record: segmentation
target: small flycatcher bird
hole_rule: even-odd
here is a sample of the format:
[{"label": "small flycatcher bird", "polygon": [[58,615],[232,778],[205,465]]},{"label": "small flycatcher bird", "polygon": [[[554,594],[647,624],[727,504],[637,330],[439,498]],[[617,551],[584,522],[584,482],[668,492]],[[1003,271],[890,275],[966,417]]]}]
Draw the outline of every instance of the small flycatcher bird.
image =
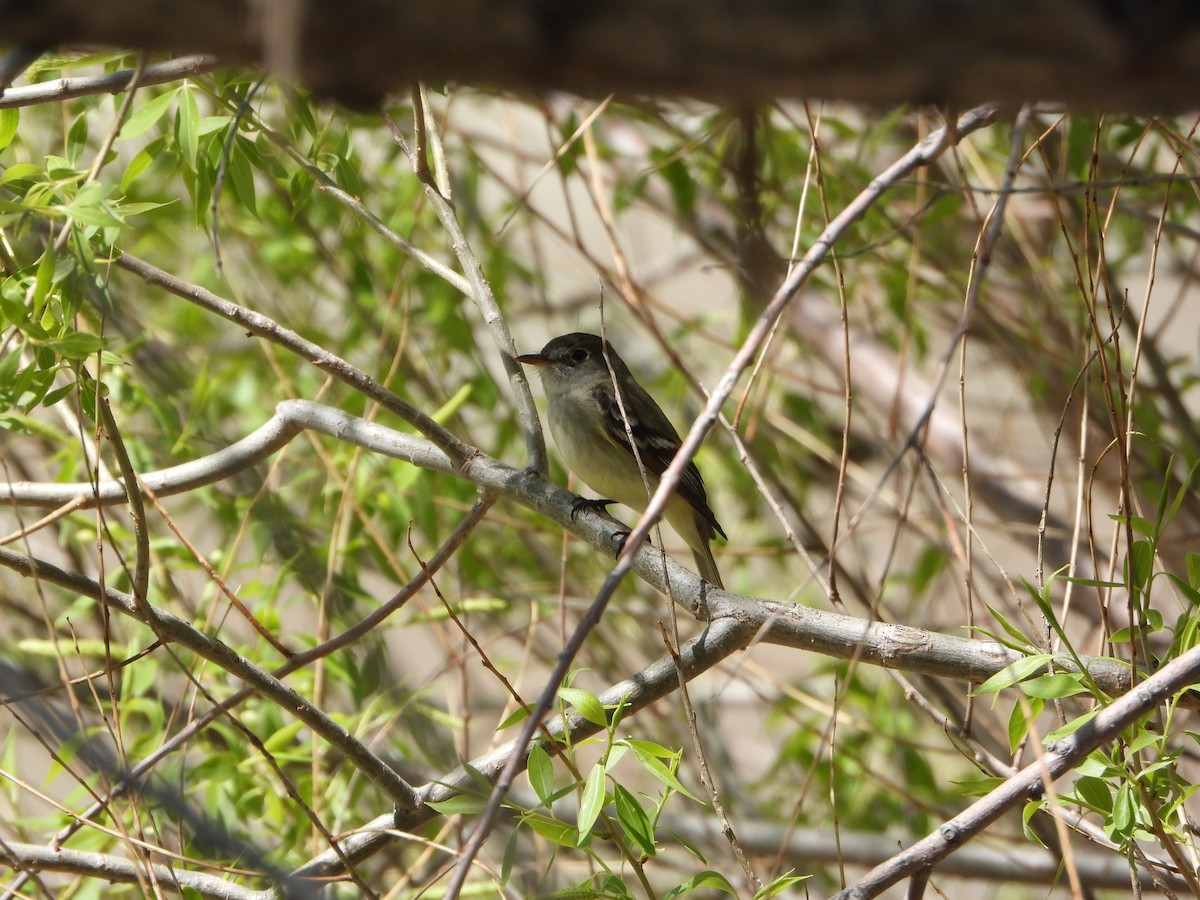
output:
[{"label": "small flycatcher bird", "polygon": [[[571,333],[552,339],[539,353],[517,356],[519,362],[537,367],[547,396],[549,425],[557,447],[570,470],[585,484],[608,499],[599,503],[617,502],[642,511],[682,442],[676,430],[653,398],[641,387],[613,348],[599,336],[585,333]],[[664,517],[691,548],[701,577],[721,589],[723,584],[709,545],[716,535],[726,537],[707,500],[704,484],[695,463],[689,463],[666,507]],[[629,439],[630,432],[637,449],[637,458]],[[613,383],[621,391],[619,404]],[[645,469],[645,481],[637,459]]]}]

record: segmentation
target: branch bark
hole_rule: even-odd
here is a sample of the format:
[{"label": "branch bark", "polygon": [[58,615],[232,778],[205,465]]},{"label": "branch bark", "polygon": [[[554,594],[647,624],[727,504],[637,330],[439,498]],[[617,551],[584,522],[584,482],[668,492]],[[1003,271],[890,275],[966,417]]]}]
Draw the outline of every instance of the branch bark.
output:
[{"label": "branch bark", "polygon": [[[791,96],[824,97],[879,104],[910,102],[967,106],[986,101],[1054,100],[1106,108],[1181,108],[1195,104],[1194,84],[1200,79],[1200,8],[1183,2],[1113,3],[1102,0],[915,0],[776,3],[771,0],[697,4],[679,0],[619,0],[598,4],[558,4],[524,0],[453,0],[433,5],[412,0],[391,3],[345,0],[334,9],[311,4],[264,4],[243,0],[188,0],[167,6],[148,0],[45,0],[39,3],[0,0],[6,40],[43,47],[80,43],[218,56],[225,65],[254,65],[273,60],[316,91],[356,103],[368,103],[417,79],[485,84],[520,90],[564,90],[586,94],[659,94],[742,101]],[[298,24],[277,7],[298,7]]]},{"label": "branch bark", "polygon": [[[739,595],[707,587],[699,577],[654,547],[644,546],[633,560],[633,571],[646,582],[670,595],[691,614],[711,623],[726,620],[736,624],[746,646],[753,639],[911,672],[981,682],[1023,656],[998,642],[945,635],[909,626],[875,622],[781,601]],[[612,519],[601,513],[573,516],[574,495],[526,470],[515,469],[475,449],[459,469],[434,444],[310,401],[289,400],[279,404],[275,416],[255,432],[216,454],[162,471],[143,474],[139,480],[160,495],[167,496],[226,478],[269,456],[304,428],[440,473],[465,478],[487,492],[513,500],[547,518],[611,557],[617,552]],[[119,481],[101,481],[94,486],[87,483],[65,484],[0,483],[0,502],[46,506],[70,503],[118,503],[125,500],[125,490]],[[1114,658],[1086,657],[1082,660],[1091,678],[1107,693],[1114,696],[1130,689],[1129,667]],[[0,563],[18,571],[28,568],[18,555],[0,551]],[[88,593],[90,581],[47,579]],[[1055,664],[1068,672],[1077,670],[1072,658],[1064,655]]]}]

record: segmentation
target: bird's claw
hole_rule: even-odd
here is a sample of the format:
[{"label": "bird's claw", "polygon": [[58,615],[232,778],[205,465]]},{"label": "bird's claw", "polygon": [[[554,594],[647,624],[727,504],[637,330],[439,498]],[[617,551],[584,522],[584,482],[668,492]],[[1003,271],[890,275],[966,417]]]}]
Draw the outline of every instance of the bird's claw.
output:
[{"label": "bird's claw", "polygon": [[[624,549],[626,543],[631,533],[629,530],[620,530],[610,533],[610,539],[617,543],[617,555],[619,556]],[[648,535],[645,540],[648,545],[653,546],[653,542]]]},{"label": "bird's claw", "polygon": [[576,521],[578,513],[584,509],[599,510],[607,514],[608,506],[618,502],[610,499],[593,499],[577,496],[572,503],[571,517],[572,521]]}]

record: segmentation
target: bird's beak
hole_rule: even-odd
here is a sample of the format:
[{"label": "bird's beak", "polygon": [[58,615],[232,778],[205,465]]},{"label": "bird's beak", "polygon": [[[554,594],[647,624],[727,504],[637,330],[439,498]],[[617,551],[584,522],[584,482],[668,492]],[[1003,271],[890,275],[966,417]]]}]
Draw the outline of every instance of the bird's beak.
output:
[{"label": "bird's beak", "polygon": [[517,361],[523,364],[541,367],[545,367],[552,364],[552,360],[539,353],[522,355],[516,357]]}]

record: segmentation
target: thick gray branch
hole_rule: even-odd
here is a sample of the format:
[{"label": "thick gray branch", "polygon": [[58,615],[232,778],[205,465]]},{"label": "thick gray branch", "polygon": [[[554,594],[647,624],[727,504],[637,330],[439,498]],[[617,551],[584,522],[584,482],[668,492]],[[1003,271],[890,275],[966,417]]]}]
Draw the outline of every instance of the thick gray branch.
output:
[{"label": "thick gray branch", "polygon": [[275,889],[252,890],[216,876],[158,863],[136,862],[115,855],[66,849],[55,850],[44,846],[8,841],[0,843],[0,863],[19,871],[66,873],[85,876],[110,883],[145,884],[147,870],[152,869],[158,884],[164,889],[181,893],[189,890],[200,896],[217,900],[270,900],[279,896]]},{"label": "thick gray branch", "polygon": [[[632,568],[646,582],[672,596],[693,614],[710,621],[733,620],[747,643],[756,636],[765,642],[811,650],[825,655],[914,672],[981,682],[1022,656],[996,642],[945,635],[907,626],[874,622],[794,604],[713,590],[687,569],[667,557],[653,547],[643,547]],[[268,457],[304,428],[440,473],[465,478],[485,490],[521,503],[608,554],[615,555],[613,519],[597,514],[572,517],[574,495],[529,472],[509,466],[482,453],[474,453],[458,471],[444,453],[429,442],[312,402],[295,400],[279,403],[275,416],[248,437],[216,454],[162,471],[143,474],[141,481],[162,496],[218,481]],[[126,497],[120,481],[96,484],[0,483],[0,501],[22,505],[55,506],[73,501],[90,505],[98,495],[103,503],[121,503]],[[1117,660],[1090,658],[1084,660],[1092,677],[1109,695],[1124,693],[1131,682],[1128,668]],[[1057,662],[1064,670],[1075,668],[1066,656]]]},{"label": "thick gray branch", "polygon": [[613,0],[603,3],[548,3],[541,0],[400,0],[390,3],[347,0],[337,4],[285,4],[303,18],[299,25],[280,19],[277,5],[240,0],[188,0],[166,5],[150,0],[40,0],[0,0],[5,41],[51,46],[76,43],[215,55],[228,65],[258,64],[268,57],[298,69],[280,74],[298,77],[316,91],[368,103],[417,79],[459,81],[528,90],[674,95],[740,100],[806,96],[879,103],[944,102],[965,107],[986,101],[1058,100],[1104,108],[1189,107],[1195,103],[1194,85],[1200,81],[1200,6],[1184,2],[1113,3],[1102,0],[805,0],[741,0],[735,4],[681,0]]}]

